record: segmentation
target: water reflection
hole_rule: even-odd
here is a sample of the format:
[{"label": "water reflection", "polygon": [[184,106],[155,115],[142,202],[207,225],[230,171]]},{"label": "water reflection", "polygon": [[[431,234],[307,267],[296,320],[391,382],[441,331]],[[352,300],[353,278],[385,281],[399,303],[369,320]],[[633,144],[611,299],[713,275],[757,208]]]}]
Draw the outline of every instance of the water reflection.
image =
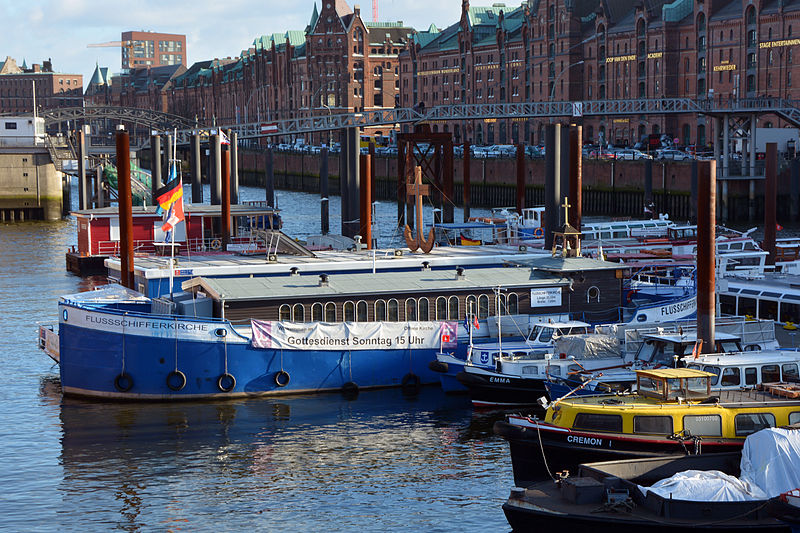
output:
[{"label": "water reflection", "polygon": [[[342,529],[360,529],[378,517],[389,530],[407,526],[410,519],[426,530],[446,529],[439,515],[425,515],[425,511],[456,504],[475,509],[463,517],[467,524],[505,523],[499,506],[512,480],[505,443],[491,434],[491,425],[499,414],[474,416],[465,397],[448,397],[436,388],[424,388],[419,396],[410,399],[397,390],[364,391],[351,402],[336,394],[280,399],[257,399],[195,403],[103,403],[65,398],[60,409],[62,432],[60,461],[64,471],[60,490],[72,509],[84,508],[91,497],[94,511],[126,531],[156,523],[178,527],[173,521],[185,519],[190,530],[209,509],[218,508],[223,498],[229,527],[248,527],[267,514],[271,524],[310,530],[327,526],[331,512]],[[408,505],[415,505],[414,518],[409,518]],[[48,386],[42,386],[44,395],[56,392]]]}]

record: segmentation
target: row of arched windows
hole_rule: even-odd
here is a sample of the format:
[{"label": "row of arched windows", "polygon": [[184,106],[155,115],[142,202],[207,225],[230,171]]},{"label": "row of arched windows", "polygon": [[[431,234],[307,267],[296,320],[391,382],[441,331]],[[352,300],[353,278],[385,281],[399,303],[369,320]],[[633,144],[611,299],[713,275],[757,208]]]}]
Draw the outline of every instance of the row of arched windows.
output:
[{"label": "row of arched windows", "polygon": [[316,302],[309,306],[301,303],[281,305],[279,309],[279,320],[301,322],[334,322],[341,320],[346,322],[395,321],[462,320],[468,315],[483,319],[497,313],[498,305],[501,314],[519,314],[519,298],[516,293],[502,294],[492,296],[486,294],[478,295],[468,295],[465,300],[466,305],[462,308],[458,296],[429,298],[425,297],[407,299],[403,301],[393,298],[386,300],[380,299],[370,304],[366,300],[348,301],[339,304],[332,302]]}]

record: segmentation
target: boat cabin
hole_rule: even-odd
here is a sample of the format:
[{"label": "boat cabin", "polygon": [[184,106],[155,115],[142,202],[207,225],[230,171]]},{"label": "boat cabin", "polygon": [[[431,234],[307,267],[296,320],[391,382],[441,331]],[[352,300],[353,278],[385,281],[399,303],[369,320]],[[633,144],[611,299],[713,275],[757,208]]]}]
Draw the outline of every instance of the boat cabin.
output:
[{"label": "boat cabin", "polygon": [[684,368],[663,368],[665,369],[636,370],[637,382],[637,390],[639,395],[663,402],[693,400],[702,400],[711,397],[711,385],[710,381],[714,374],[700,370]]},{"label": "boat cabin", "polygon": [[557,322],[535,325],[532,330],[526,341],[530,345],[551,345],[556,338],[564,335],[583,334],[590,333],[591,327],[588,323],[580,321],[569,321],[565,322]]},{"label": "boat cabin", "polygon": [[710,385],[716,389],[728,389],[750,388],[762,383],[774,383],[779,382],[800,383],[800,373],[798,369],[798,363],[800,356],[799,352],[769,350],[762,352],[746,352],[738,354],[711,354],[702,356],[694,360],[687,361],[687,368],[701,370],[713,374]]},{"label": "boat cabin", "polygon": [[[77,220],[78,236],[76,253],[82,256],[112,256],[119,255],[120,245],[120,230],[118,206],[80,210],[71,213]],[[221,205],[193,204],[186,203],[184,207],[185,223],[177,224],[174,238],[176,254],[189,252],[193,253],[222,250],[219,232],[221,211]],[[144,253],[155,254],[159,244],[165,242],[165,233],[161,228],[163,224],[163,214],[156,214],[156,206],[133,206],[133,231],[134,251],[138,254]],[[265,202],[249,202],[245,204],[231,205],[231,214],[234,220],[235,235],[248,235],[257,229],[280,229],[281,224],[279,210],[267,206]]]},{"label": "boat cabin", "polygon": [[[696,331],[683,334],[648,334],[643,336],[639,348],[635,354],[634,359],[651,366],[660,365],[673,367],[684,356],[691,355],[697,340]],[[715,337],[714,353],[722,353],[741,352],[740,338],[733,334],[718,332]]]}]

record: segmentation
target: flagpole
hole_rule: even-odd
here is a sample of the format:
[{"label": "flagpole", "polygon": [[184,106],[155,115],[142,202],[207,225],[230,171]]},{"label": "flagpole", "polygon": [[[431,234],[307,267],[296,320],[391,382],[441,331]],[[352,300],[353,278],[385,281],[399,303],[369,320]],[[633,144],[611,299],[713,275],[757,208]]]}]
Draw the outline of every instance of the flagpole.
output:
[{"label": "flagpole", "polygon": [[[172,302],[174,295],[173,296],[174,257],[174,253],[175,235],[177,227],[177,223],[172,227],[171,234],[171,243],[170,250],[171,248],[169,276],[170,299]],[[174,168],[176,159],[177,133],[177,129],[175,129],[173,148],[173,157],[171,162]]]}]

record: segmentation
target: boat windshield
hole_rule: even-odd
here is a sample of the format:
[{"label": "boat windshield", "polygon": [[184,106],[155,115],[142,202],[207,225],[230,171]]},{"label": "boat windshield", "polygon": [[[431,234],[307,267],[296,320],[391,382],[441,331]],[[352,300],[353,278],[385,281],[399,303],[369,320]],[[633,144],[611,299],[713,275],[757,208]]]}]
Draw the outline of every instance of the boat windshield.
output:
[{"label": "boat windshield", "polygon": [[720,367],[716,366],[709,365],[705,365],[701,370],[715,374],[715,376],[710,378],[710,382],[712,386],[716,386],[718,382],[720,373],[721,371]]},{"label": "boat windshield", "polygon": [[646,341],[640,346],[635,359],[654,364],[663,364],[669,366],[673,366],[676,356],[679,358],[691,353],[691,348],[684,344],[675,342],[668,342],[658,339],[651,339]]}]

